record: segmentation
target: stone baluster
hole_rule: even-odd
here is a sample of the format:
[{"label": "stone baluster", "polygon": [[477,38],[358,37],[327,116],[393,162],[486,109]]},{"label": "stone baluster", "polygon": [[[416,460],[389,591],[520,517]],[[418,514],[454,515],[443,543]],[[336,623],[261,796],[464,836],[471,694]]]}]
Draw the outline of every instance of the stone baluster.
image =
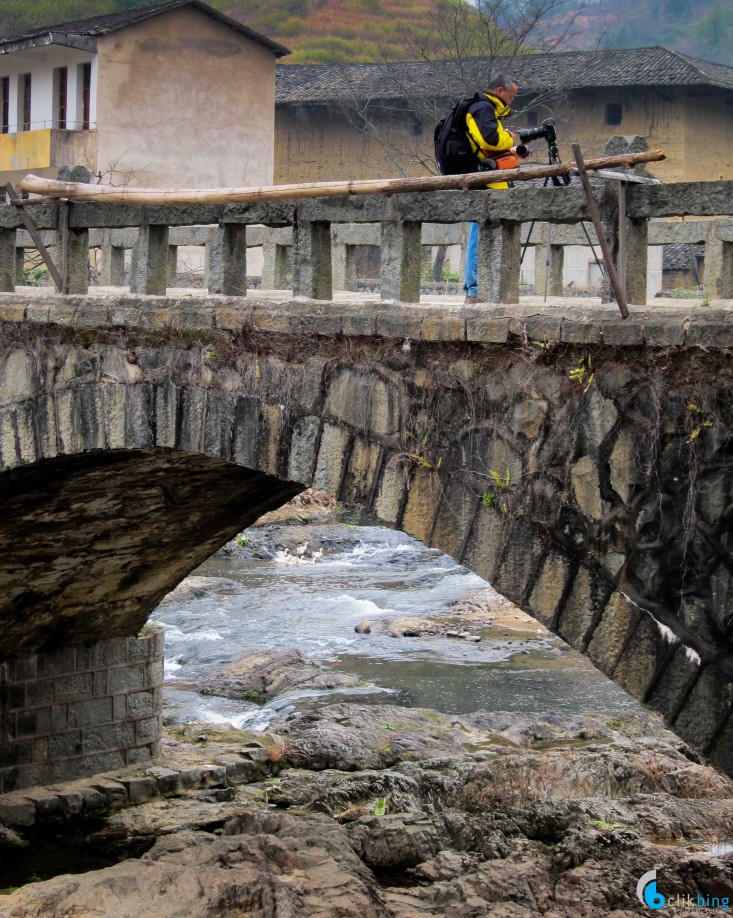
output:
[{"label": "stone baluster", "polygon": [[112,244],[112,231],[104,228],[101,232],[101,253],[99,275],[99,283],[103,286],[124,286],[125,280],[125,249]]},{"label": "stone baluster", "polygon": [[386,221],[381,224],[381,242],[382,248],[381,271],[381,300],[417,303],[420,298],[421,244],[422,223],[415,221]]},{"label": "stone baluster", "polygon": [[19,285],[23,285],[23,276],[25,265],[25,248],[20,245],[16,245],[15,252],[15,283]]},{"label": "stone baluster", "polygon": [[169,244],[168,249],[168,286],[173,287],[177,286],[178,268],[178,246]]},{"label": "stone baluster", "polygon": [[[89,288],[89,229],[85,227],[76,227],[67,225],[65,233],[65,244],[62,257],[65,261],[65,276],[66,286],[64,292],[68,294],[87,295]],[[68,204],[69,211],[66,216],[67,222],[71,215],[74,204]]]},{"label": "stone baluster", "polygon": [[0,229],[0,292],[13,292],[16,280],[16,231],[12,229]]},{"label": "stone baluster", "polygon": [[645,219],[639,220],[626,219],[625,224],[623,265],[625,265],[625,289],[627,302],[640,305],[645,305],[647,296],[648,248],[649,243],[648,239],[649,221]]},{"label": "stone baluster", "polygon": [[534,294],[543,297],[546,291],[549,296],[563,296],[564,250],[564,244],[552,244],[552,233],[554,229],[549,223],[542,227],[543,243],[534,245],[535,271]]},{"label": "stone baluster", "polygon": [[704,285],[711,298],[733,298],[733,221],[724,221],[711,221],[705,238],[704,275]]},{"label": "stone baluster", "polygon": [[504,220],[484,220],[479,223],[478,269],[478,296],[480,301],[496,303],[518,303],[521,250],[521,224]]},{"label": "stone baluster", "polygon": [[295,296],[321,300],[331,300],[333,294],[331,248],[331,227],[329,222],[302,220],[298,209],[294,232],[294,258],[293,267]]},{"label": "stone baluster", "polygon": [[166,295],[169,261],[169,226],[148,224],[144,212],[137,240],[132,250],[132,258],[130,288],[131,293],[145,295]]}]

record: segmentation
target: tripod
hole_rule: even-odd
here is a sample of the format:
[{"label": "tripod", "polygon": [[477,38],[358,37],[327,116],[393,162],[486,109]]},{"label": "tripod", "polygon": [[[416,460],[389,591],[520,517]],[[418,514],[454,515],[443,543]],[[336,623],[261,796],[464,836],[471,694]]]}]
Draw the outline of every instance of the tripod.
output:
[{"label": "tripod", "polygon": [[[547,299],[551,260],[552,230],[552,223],[547,223],[547,237],[544,288],[544,303]],[[546,134],[548,149],[548,163],[552,165],[559,164],[561,160],[556,140],[553,123],[553,129]],[[581,225],[586,238],[602,276],[604,272],[604,266],[599,259],[585,223],[581,220]],[[567,187],[571,182],[571,178],[568,174],[561,176],[554,176],[550,179],[555,187]],[[526,240],[523,247],[520,262],[521,269],[536,221],[534,219],[530,225]],[[544,179],[543,188],[547,186],[549,178]],[[543,126],[548,125],[546,121]]]}]

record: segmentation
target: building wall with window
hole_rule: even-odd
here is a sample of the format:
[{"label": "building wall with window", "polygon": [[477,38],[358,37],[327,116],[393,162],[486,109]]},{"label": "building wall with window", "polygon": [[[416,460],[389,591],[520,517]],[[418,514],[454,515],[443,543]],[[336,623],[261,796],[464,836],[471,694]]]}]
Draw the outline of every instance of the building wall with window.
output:
[{"label": "building wall with window", "polygon": [[83,40],[95,50],[79,50],[60,43],[41,43],[0,54],[0,183],[19,181],[28,172],[55,179],[60,167],[82,165],[115,184],[195,188],[272,184],[273,174],[275,59],[278,50],[194,6],[184,4],[137,22],[131,22]]},{"label": "building wall with window", "polygon": [[[571,159],[571,144],[578,142],[586,158],[602,156],[607,139],[614,135],[645,135],[651,149],[663,149],[667,160],[649,165],[649,171],[664,181],[733,179],[733,95],[722,90],[679,87],[661,89],[641,86],[633,90],[608,88],[569,92],[551,105],[535,109],[519,96],[517,110],[506,125],[512,129],[535,126],[548,116],[555,117],[560,155],[565,162]],[[380,138],[371,137],[356,128],[357,119],[321,105],[284,103],[277,106],[275,178],[278,183],[306,181],[360,179],[425,174],[426,166],[419,164],[416,151],[432,163],[433,124],[425,124],[417,137],[414,124],[405,105],[406,117],[399,123],[392,117],[388,130],[379,130]],[[542,140],[532,142],[536,162],[545,161],[546,148]],[[402,139],[398,142],[395,131],[402,131]]]}]

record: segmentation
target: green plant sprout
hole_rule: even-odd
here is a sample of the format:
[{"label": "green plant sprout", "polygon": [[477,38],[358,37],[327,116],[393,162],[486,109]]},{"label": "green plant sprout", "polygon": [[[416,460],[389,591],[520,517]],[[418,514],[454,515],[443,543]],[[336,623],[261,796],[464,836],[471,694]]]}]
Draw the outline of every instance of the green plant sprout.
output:
[{"label": "green plant sprout", "polygon": [[576,382],[581,386],[583,395],[587,392],[594,379],[594,373],[592,370],[592,359],[590,355],[586,355],[568,375],[569,379]]}]

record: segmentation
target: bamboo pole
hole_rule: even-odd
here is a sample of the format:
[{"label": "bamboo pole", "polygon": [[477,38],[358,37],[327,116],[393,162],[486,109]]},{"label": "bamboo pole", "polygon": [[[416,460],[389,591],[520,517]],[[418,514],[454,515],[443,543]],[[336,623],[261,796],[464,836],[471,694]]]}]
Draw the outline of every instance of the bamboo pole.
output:
[{"label": "bamboo pole", "polygon": [[[353,195],[385,194],[482,189],[491,181],[516,182],[567,175],[577,171],[574,162],[553,165],[452,176],[442,176],[305,183],[246,188],[188,189],[155,189],[120,187],[56,181],[29,174],[19,184],[20,190],[48,197],[79,201],[144,205],[257,203],[315,197],[345,197]],[[664,152],[658,150],[589,160],[585,165],[586,170],[620,167],[629,168],[639,163],[665,160]]]}]

